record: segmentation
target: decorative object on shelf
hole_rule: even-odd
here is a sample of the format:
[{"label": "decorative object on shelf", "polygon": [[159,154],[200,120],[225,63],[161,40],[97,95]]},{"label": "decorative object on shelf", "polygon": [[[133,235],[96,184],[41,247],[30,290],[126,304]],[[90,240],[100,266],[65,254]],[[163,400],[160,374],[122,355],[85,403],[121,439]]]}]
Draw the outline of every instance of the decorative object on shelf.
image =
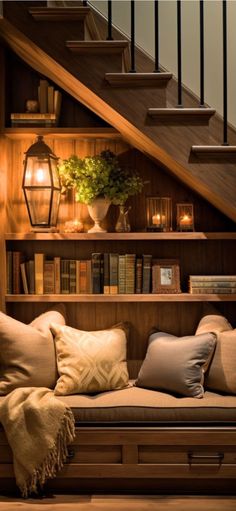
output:
[{"label": "decorative object on shelf", "polygon": [[37,113],[39,110],[39,104],[37,100],[32,99],[28,99],[26,102],[26,112],[29,113]]},{"label": "decorative object on shelf", "polygon": [[69,233],[79,233],[83,231],[83,224],[80,220],[76,219],[74,220],[72,220],[65,222],[64,227],[64,232]]},{"label": "decorative object on shelf", "polygon": [[180,274],[179,261],[174,259],[163,259],[158,260],[153,260],[152,271],[152,293],[181,293],[180,280]]},{"label": "decorative object on shelf", "polygon": [[159,197],[153,196],[146,198],[147,223],[147,231],[153,232],[158,231],[172,231],[172,199],[169,197]]},{"label": "decorative object on shelf", "polygon": [[[64,189],[75,189],[76,201],[84,203],[89,206],[93,204],[94,199],[102,198],[111,203],[124,206],[125,203],[129,196],[134,195],[141,192],[144,184],[143,180],[137,174],[133,173],[126,168],[120,166],[117,156],[109,150],[105,150],[98,155],[86,157],[82,159],[73,154],[70,158],[63,160],[59,167],[59,171]],[[99,232],[94,230],[88,232]]]},{"label": "decorative object on shelf", "polygon": [[100,224],[104,219],[105,218],[111,203],[111,202],[108,198],[98,197],[90,204],[88,204],[88,211],[90,216],[94,222],[94,225],[88,231],[89,233],[108,232],[103,228],[102,228]]},{"label": "decorative object on shelf", "polygon": [[123,205],[119,205],[119,214],[115,227],[115,231],[118,232],[130,232],[131,230],[131,228],[129,220],[129,216],[128,216],[130,208]]},{"label": "decorative object on shelf", "polygon": [[56,231],[57,218],[60,200],[60,195],[61,191],[60,180],[57,167],[58,159],[51,150],[45,143],[42,136],[38,136],[37,141],[29,147],[25,154],[24,167],[23,182],[22,186],[31,225],[34,231],[45,232]]},{"label": "decorative object on shelf", "polygon": [[185,231],[183,232],[190,231],[194,231],[194,213],[193,204],[191,203],[177,203],[177,231]]}]

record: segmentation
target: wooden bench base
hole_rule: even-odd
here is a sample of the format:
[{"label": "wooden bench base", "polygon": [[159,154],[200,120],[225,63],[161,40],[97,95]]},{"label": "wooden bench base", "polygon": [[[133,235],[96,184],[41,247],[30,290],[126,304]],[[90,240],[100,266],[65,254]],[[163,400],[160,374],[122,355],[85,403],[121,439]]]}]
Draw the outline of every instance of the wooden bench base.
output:
[{"label": "wooden bench base", "polygon": [[[70,455],[67,462],[56,478],[48,483],[48,488],[66,491],[128,491],[143,492],[147,491],[164,492],[168,491],[177,492],[199,492],[210,491],[224,493],[235,492],[236,468],[236,427],[186,427],[182,428],[176,427],[121,428],[79,427],[76,430],[76,437],[69,449]],[[0,487],[6,489],[7,480],[12,486],[13,476],[12,455],[5,436],[1,431],[0,436]]]}]

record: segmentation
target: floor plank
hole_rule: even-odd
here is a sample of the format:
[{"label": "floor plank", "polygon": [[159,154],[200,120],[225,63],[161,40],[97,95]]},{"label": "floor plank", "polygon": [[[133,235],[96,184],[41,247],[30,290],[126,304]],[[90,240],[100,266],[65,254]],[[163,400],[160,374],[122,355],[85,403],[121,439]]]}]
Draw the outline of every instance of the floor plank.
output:
[{"label": "floor plank", "polygon": [[221,496],[217,497],[207,496],[154,496],[152,495],[148,496],[136,495],[138,496],[106,495],[52,495],[54,496],[41,499],[29,499],[25,500],[18,498],[13,498],[4,496],[0,497],[0,511],[101,511],[117,511],[115,510],[129,511],[199,511],[199,509],[206,511],[235,511],[236,507],[236,496]]}]

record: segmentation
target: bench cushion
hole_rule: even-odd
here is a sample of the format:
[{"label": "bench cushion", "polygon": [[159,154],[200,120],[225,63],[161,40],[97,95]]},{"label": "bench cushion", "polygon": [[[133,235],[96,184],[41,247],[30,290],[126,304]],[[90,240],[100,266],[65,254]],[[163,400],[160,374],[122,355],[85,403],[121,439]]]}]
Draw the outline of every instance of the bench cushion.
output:
[{"label": "bench cushion", "polygon": [[121,390],[106,392],[94,395],[84,395],[58,396],[58,398],[72,408],[76,421],[81,422],[132,422],[187,422],[208,422],[212,423],[217,422],[236,422],[236,396],[221,395],[211,392],[205,392],[204,397],[200,400],[194,398],[184,397],[176,397],[170,394],[132,386]]}]

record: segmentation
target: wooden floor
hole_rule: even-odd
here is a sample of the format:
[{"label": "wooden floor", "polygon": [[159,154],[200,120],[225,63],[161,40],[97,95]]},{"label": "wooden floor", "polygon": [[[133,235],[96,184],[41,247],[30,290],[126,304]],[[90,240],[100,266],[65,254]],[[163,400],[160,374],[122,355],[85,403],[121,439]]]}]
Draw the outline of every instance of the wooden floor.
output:
[{"label": "wooden floor", "polygon": [[49,498],[24,500],[19,498],[3,497],[0,496],[0,511],[95,511],[114,511],[118,510],[125,511],[197,511],[235,511],[236,507],[236,496],[230,497],[221,496],[217,497],[207,496],[169,496],[165,495],[161,496],[144,496],[140,495],[134,496],[110,495],[54,495]]}]

